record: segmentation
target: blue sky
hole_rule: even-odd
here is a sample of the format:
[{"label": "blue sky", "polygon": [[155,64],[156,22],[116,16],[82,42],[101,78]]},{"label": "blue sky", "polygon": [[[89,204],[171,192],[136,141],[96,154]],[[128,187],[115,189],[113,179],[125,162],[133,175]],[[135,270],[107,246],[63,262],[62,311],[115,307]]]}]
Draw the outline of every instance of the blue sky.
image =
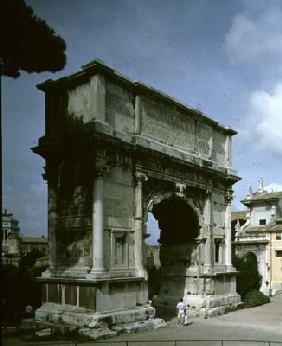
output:
[{"label": "blue sky", "polygon": [[[20,220],[21,232],[27,235],[39,235],[47,233],[47,186],[40,176],[43,172],[44,160],[32,153],[30,148],[36,144],[38,137],[44,134],[44,95],[36,88],[36,84],[50,78],[56,78],[75,71],[94,58],[100,58],[107,64],[134,79],[138,79],[163,91],[190,105],[199,109],[221,123],[235,128],[239,133],[233,140],[233,165],[242,179],[234,188],[234,209],[242,208],[239,201],[245,194],[249,183],[256,189],[258,176],[263,176],[267,189],[282,189],[281,161],[282,157],[282,2],[278,0],[229,0],[177,0],[173,1],[159,0],[80,0],[27,0],[28,5],[66,40],[68,61],[64,70],[58,73],[23,74],[16,80],[3,78],[3,173],[4,205]],[[155,228],[150,220],[149,229]]]}]

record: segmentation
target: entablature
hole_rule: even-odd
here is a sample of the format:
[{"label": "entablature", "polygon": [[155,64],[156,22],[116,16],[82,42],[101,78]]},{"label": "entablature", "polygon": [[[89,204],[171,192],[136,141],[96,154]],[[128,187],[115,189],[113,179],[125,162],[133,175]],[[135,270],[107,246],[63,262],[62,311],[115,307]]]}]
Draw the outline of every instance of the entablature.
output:
[{"label": "entablature", "polygon": [[139,135],[132,135],[111,129],[107,124],[96,121],[85,125],[80,137],[76,138],[76,142],[72,143],[70,135],[54,136],[44,136],[39,139],[39,146],[32,148],[33,152],[37,153],[48,161],[57,163],[63,160],[70,153],[69,142],[72,146],[72,156],[75,157],[74,152],[77,152],[77,157],[83,156],[86,158],[96,154],[95,148],[105,148],[110,159],[108,163],[112,164],[120,160],[116,157],[121,152],[134,158],[136,167],[148,171],[149,174],[158,178],[162,178],[166,177],[176,182],[182,181],[198,187],[206,188],[208,186],[216,187],[216,184],[222,184],[225,188],[230,186],[240,179],[227,168],[219,166],[215,162],[202,158],[198,155],[186,153],[180,150],[157,142],[151,141]]}]

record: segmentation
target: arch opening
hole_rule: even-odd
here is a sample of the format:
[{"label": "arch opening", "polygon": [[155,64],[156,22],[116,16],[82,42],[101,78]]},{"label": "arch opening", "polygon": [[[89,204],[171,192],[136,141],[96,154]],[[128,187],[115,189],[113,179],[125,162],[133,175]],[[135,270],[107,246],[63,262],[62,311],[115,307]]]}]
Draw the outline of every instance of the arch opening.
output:
[{"label": "arch opening", "polygon": [[186,244],[194,240],[199,234],[199,222],[197,214],[194,210],[183,198],[176,195],[172,195],[171,197],[165,198],[158,203],[154,205],[152,209],[152,213],[154,217],[158,222],[159,228],[161,230],[160,235],[159,243],[162,245],[175,245]]}]

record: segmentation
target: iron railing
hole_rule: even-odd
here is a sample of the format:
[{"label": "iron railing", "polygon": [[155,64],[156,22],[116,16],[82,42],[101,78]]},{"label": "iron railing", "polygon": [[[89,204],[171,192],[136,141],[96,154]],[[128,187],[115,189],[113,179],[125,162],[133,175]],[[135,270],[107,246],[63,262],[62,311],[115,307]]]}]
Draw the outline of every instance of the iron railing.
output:
[{"label": "iron railing", "polygon": [[222,340],[211,339],[213,340],[197,339],[191,340],[185,339],[187,340],[138,340],[132,341],[124,340],[116,341],[118,340],[94,341],[59,341],[34,343],[27,344],[23,344],[23,346],[33,346],[37,345],[44,346],[52,346],[56,345],[61,346],[93,346],[98,345],[111,346],[109,345],[118,346],[142,346],[140,345],[149,346],[162,346],[160,345],[169,346],[189,346],[193,345],[198,346],[243,346],[273,346],[282,345],[282,341],[273,341],[251,340]]}]

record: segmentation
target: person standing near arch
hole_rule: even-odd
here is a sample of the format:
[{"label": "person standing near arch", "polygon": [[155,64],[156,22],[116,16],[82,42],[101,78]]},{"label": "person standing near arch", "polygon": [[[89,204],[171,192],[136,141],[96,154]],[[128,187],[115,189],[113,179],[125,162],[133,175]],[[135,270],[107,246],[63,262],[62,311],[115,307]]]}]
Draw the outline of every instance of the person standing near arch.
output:
[{"label": "person standing near arch", "polygon": [[177,325],[182,326],[184,326],[186,313],[186,306],[183,301],[183,297],[182,299],[181,297],[176,307],[177,311]]}]

